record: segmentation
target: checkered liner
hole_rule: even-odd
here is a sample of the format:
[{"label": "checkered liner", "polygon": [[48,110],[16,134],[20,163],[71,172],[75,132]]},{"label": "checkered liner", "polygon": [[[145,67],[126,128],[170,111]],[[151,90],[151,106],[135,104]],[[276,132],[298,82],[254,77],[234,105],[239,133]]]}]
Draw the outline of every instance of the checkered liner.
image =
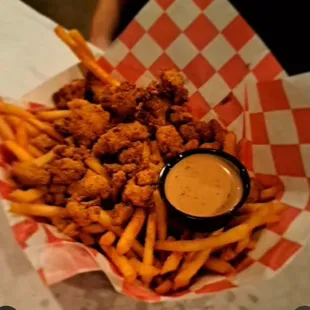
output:
[{"label": "checkered liner", "polygon": [[[124,79],[141,84],[145,84],[157,77],[161,68],[177,68],[184,73],[191,96],[188,106],[196,117],[207,120],[216,117],[229,129],[236,132],[240,141],[242,160],[247,166],[265,185],[282,184],[284,190],[278,198],[289,205],[278,224],[273,224],[263,231],[257,246],[239,266],[236,275],[230,277],[208,276],[199,279],[187,290],[168,297],[161,297],[138,285],[130,285],[124,282],[113,266],[103,255],[82,245],[72,242],[49,225],[37,223],[29,219],[7,213],[8,219],[16,238],[34,266],[47,284],[52,284],[81,272],[104,270],[116,290],[131,297],[149,302],[157,302],[165,300],[194,298],[202,294],[213,293],[270,278],[285,266],[303,246],[310,232],[309,178],[310,174],[310,131],[306,121],[310,119],[310,102],[304,88],[288,79],[274,80],[286,76],[281,67],[263,43],[226,0],[156,0],[149,3],[129,26],[119,39],[99,63],[120,80]],[[0,187],[6,211],[10,205],[5,199],[11,189],[2,176]],[[6,155],[3,151],[0,166],[3,175],[8,167]]]}]

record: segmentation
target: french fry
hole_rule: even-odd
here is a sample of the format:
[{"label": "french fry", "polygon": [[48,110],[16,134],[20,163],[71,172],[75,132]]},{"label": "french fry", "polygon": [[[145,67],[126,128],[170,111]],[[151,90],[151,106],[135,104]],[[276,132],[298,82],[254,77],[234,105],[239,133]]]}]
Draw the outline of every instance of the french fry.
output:
[{"label": "french fry", "polygon": [[68,211],[64,208],[56,206],[44,205],[45,204],[17,203],[12,203],[11,206],[10,212],[18,214],[33,216],[45,217],[49,218],[56,217],[67,217],[68,215]]},{"label": "french fry", "polygon": [[29,122],[37,128],[44,132],[52,138],[53,138],[58,141],[61,142],[64,140],[63,138],[50,124],[44,123],[37,119],[33,117],[27,120]]},{"label": "french fry", "polygon": [[171,290],[173,286],[173,282],[169,279],[168,279],[164,281],[160,284],[154,289],[157,294],[162,295],[167,295]]},{"label": "french fry", "polygon": [[18,159],[21,161],[26,161],[33,160],[34,158],[30,153],[20,146],[14,141],[13,141],[8,140],[3,142],[4,146],[13,153],[16,157]]},{"label": "french fry", "polygon": [[118,204],[116,205],[115,205],[113,210],[112,211],[112,224],[116,226],[121,226],[127,223],[132,216],[134,212],[134,208],[133,207],[122,204]]},{"label": "french fry", "polygon": [[157,222],[157,235],[159,240],[166,240],[167,236],[167,211],[166,206],[162,200],[160,196],[159,190],[155,190],[153,194],[153,198],[155,206],[155,210]]},{"label": "french fry", "polygon": [[156,141],[152,141],[150,142],[151,148],[151,153],[152,151],[151,159],[157,163],[159,164],[163,164],[164,162],[159,150],[158,145]]},{"label": "french fry", "polygon": [[58,230],[62,232],[66,227],[68,225],[68,221],[66,219],[59,217],[54,217],[50,218],[50,219],[52,223]]},{"label": "french fry", "polygon": [[241,253],[247,248],[250,241],[250,236],[247,237],[242,240],[238,241],[237,245],[236,246],[235,251],[237,254]]},{"label": "french fry", "polygon": [[154,253],[154,246],[156,238],[156,217],[155,213],[150,213],[148,217],[146,231],[145,243],[143,259],[143,272],[142,281],[147,285],[150,283],[154,275],[152,275],[152,274],[149,267],[153,265]]},{"label": "french fry", "polygon": [[183,257],[183,253],[181,252],[172,252],[167,258],[165,261],[161,270],[161,275],[163,275],[174,271],[177,270],[178,266],[179,266],[181,261]]},{"label": "french fry", "polygon": [[[120,227],[112,225],[112,219],[109,213],[103,210],[101,210],[98,218],[94,219],[94,221],[96,221],[104,228],[111,231],[119,237],[121,237],[123,233],[123,231]],[[143,257],[144,249],[142,245],[136,240],[134,240],[132,246],[132,250],[141,258]]]},{"label": "french fry", "polygon": [[102,236],[99,241],[99,244],[105,246],[110,246],[115,242],[116,238],[116,236],[113,232],[109,231],[107,232],[103,235]]},{"label": "french fry", "polygon": [[10,104],[5,103],[0,99],[0,113],[17,116],[23,119],[29,119],[34,118],[34,115],[27,111],[17,106]]},{"label": "french fry", "polygon": [[97,159],[93,157],[90,157],[85,160],[85,164],[91,169],[98,174],[102,175],[108,179],[109,181],[110,177],[105,167],[101,165],[100,161]]},{"label": "french fry", "polygon": [[274,187],[267,188],[261,191],[259,198],[259,201],[269,201],[274,200],[278,192],[278,188],[276,186],[272,186]]},{"label": "french fry", "polygon": [[74,29],[69,31],[69,34],[71,37],[76,43],[83,51],[84,53],[92,59],[95,60],[95,57],[89,48],[87,44],[87,43],[82,35],[78,30]]},{"label": "french fry", "polygon": [[70,222],[62,231],[64,234],[72,238],[74,238],[78,236],[79,234],[79,228],[78,224],[74,222]]},{"label": "french fry", "polygon": [[[145,265],[140,261],[136,258],[135,257],[131,257],[129,260],[130,263],[138,275],[143,276],[141,277],[145,276]],[[160,269],[159,269],[154,266],[147,266],[148,270],[148,274],[152,277],[154,277],[160,273]]]},{"label": "french fry", "polygon": [[237,154],[237,138],[234,132],[228,132],[225,136],[224,140],[223,147],[224,152],[228,153],[233,156],[236,156]]},{"label": "french fry", "polygon": [[16,141],[19,145],[25,149],[28,149],[28,135],[25,123],[24,121],[20,123],[16,130]]},{"label": "french fry", "polygon": [[32,202],[42,197],[46,194],[46,190],[40,189],[33,189],[23,190],[17,189],[10,193],[9,198],[14,201],[27,203]]},{"label": "french fry", "polygon": [[14,140],[15,138],[14,134],[11,128],[2,115],[0,115],[0,136],[2,139],[3,140]]},{"label": "french fry", "polygon": [[78,43],[71,37],[63,27],[59,26],[57,26],[54,30],[56,34],[72,51],[80,60],[89,71],[91,72],[98,78],[103,82],[105,83],[107,82],[115,86],[119,86],[120,84],[119,82],[115,80],[98,65],[95,60],[90,57],[84,50],[79,47]]},{"label": "french fry", "polygon": [[39,157],[44,155],[43,152],[42,152],[32,145],[30,143],[27,148],[28,152],[35,158]]},{"label": "french fry", "polygon": [[91,224],[87,226],[84,226],[82,229],[82,230],[87,233],[90,234],[97,234],[105,232],[105,230],[101,225],[97,224]]},{"label": "french fry", "polygon": [[173,288],[173,290],[177,290],[186,286],[189,284],[193,276],[195,276],[199,270],[204,264],[208,258],[211,252],[211,249],[206,249],[196,253],[196,254],[190,262],[183,268],[181,268],[174,279]]},{"label": "french fry", "polygon": [[247,201],[251,203],[254,203],[258,201],[260,196],[260,193],[262,189],[260,185],[257,180],[252,178],[250,182],[250,192]]},{"label": "french fry", "polygon": [[27,119],[22,119],[16,116],[12,115],[6,115],[6,117],[5,118],[12,128],[16,129],[19,125],[22,120],[26,121],[25,124],[28,135],[31,137],[37,136],[40,132],[38,129],[29,123],[28,124]]},{"label": "french fry", "polygon": [[79,233],[79,237],[83,244],[87,245],[85,246],[90,246],[95,244],[95,240],[94,237],[87,233],[83,231],[80,231]]},{"label": "french fry", "polygon": [[70,117],[71,113],[71,111],[69,110],[53,110],[49,111],[41,111],[36,114],[37,117],[42,120],[47,121],[53,121],[62,118]]},{"label": "french fry", "polygon": [[224,260],[222,260],[218,258],[209,257],[205,263],[204,266],[207,270],[220,274],[225,274],[230,273],[234,271],[234,267],[231,264]]},{"label": "french fry", "polygon": [[142,209],[136,209],[136,210],[131,220],[126,227],[117,244],[116,248],[118,253],[120,254],[124,254],[130,250],[134,241],[142,228],[143,225],[146,217],[146,212]]},{"label": "french fry", "polygon": [[143,162],[145,162],[149,160],[151,154],[151,150],[149,145],[148,142],[145,141],[143,144],[142,159]]},{"label": "french fry", "polygon": [[157,241],[155,244],[155,249],[158,250],[167,251],[190,252],[199,251],[207,248],[211,249],[225,246],[243,239],[246,235],[247,236],[250,230],[250,226],[246,224],[241,224],[241,225],[234,227],[215,236],[211,236],[203,239],[190,240],[170,241]]},{"label": "french fry", "polygon": [[54,154],[53,150],[52,150],[47,153],[39,157],[34,159],[33,162],[35,164],[38,166],[43,166],[51,162],[55,157],[55,153]]},{"label": "french fry", "polygon": [[215,142],[205,143],[201,144],[199,148],[208,149],[214,149],[218,150],[221,149],[221,145],[222,146],[220,142],[216,141]]},{"label": "french fry", "polygon": [[223,249],[221,253],[220,258],[221,259],[228,262],[229,261],[230,261],[236,258],[238,254],[232,247],[227,247]]},{"label": "french fry", "polygon": [[116,266],[123,275],[125,279],[126,280],[131,283],[132,283],[136,280],[137,276],[136,272],[128,260],[125,256],[119,254],[114,247],[108,246],[101,246],[104,251],[110,259]]}]

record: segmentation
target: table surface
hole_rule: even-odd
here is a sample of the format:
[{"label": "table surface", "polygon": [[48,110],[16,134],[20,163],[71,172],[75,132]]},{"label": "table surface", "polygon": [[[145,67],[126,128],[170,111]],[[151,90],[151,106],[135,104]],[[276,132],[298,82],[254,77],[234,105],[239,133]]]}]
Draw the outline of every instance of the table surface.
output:
[{"label": "table surface", "polygon": [[[48,288],[43,285],[40,279],[17,245],[2,210],[0,208],[0,268],[2,274],[0,278],[0,305],[10,305],[18,309],[74,309],[78,310],[113,309],[121,309],[124,305],[128,309],[164,309],[170,307],[181,309],[234,309],[243,310],[252,309],[293,310],[302,305],[310,305],[309,283],[308,274],[310,270],[308,259],[310,255],[310,245],[306,246],[303,252],[281,273],[268,282],[258,283],[254,286],[189,301],[152,305],[134,301],[113,291],[104,274],[99,272],[83,274]],[[55,23],[34,11],[18,0],[0,0],[0,66],[1,70],[0,79],[0,95],[14,98],[18,98],[44,81],[74,64],[78,61],[51,31]]]}]

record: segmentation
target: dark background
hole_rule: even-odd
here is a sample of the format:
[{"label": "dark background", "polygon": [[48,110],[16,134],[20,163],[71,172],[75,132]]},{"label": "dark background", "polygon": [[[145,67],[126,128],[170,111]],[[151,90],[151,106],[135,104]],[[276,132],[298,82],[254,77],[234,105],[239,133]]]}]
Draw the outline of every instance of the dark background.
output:
[{"label": "dark background", "polygon": [[[310,22],[308,4],[310,4],[308,0],[229,0],[260,36],[273,53],[289,75],[310,71]],[[87,38],[89,35],[91,20],[96,6],[97,0],[22,0],[37,10],[53,19],[68,28],[78,28]],[[123,8],[121,22],[120,26],[116,33],[117,36],[130,21],[147,0],[127,0],[127,5]],[[185,1],[193,1],[191,0],[182,0]]]}]

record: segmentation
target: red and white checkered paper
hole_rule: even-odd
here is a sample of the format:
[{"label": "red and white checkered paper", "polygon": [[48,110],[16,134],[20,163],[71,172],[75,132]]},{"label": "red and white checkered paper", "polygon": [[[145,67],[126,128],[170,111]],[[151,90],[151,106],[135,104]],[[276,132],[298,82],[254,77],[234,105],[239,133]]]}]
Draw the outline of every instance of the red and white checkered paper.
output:
[{"label": "red and white checkered paper", "polygon": [[[156,0],[149,3],[123,33],[119,41],[106,53],[105,58],[100,60],[100,64],[120,80],[125,79],[141,84],[145,84],[157,77],[160,69],[178,68],[184,73],[191,96],[188,106],[196,117],[207,120],[216,117],[227,127],[237,133],[241,149],[241,159],[247,166],[265,185],[281,184],[283,190],[277,198],[289,205],[278,224],[273,224],[264,230],[256,248],[238,267],[235,275],[227,277],[219,276],[206,276],[199,279],[188,289],[168,297],[159,296],[138,284],[130,285],[125,283],[113,265],[101,254],[78,243],[74,243],[47,224],[37,223],[30,219],[13,215],[7,212],[8,219],[17,240],[44,281],[50,285],[82,272],[101,270],[105,272],[116,290],[133,298],[149,302],[193,298],[206,294],[213,293],[268,279],[286,266],[302,248],[310,232],[310,213],[309,190],[310,166],[310,127],[307,122],[310,118],[310,99],[306,89],[310,84],[310,79],[302,79],[297,82],[290,79],[275,80],[286,75],[281,67],[266,47],[253,31],[226,0]],[[79,74],[78,67],[69,69],[28,94],[24,98],[45,104],[50,103],[52,92]],[[4,180],[5,172],[8,168],[8,160],[4,151],[0,160],[0,189],[6,211],[9,207],[9,202],[5,199],[12,188]],[[13,103],[25,105],[25,101]]]}]

